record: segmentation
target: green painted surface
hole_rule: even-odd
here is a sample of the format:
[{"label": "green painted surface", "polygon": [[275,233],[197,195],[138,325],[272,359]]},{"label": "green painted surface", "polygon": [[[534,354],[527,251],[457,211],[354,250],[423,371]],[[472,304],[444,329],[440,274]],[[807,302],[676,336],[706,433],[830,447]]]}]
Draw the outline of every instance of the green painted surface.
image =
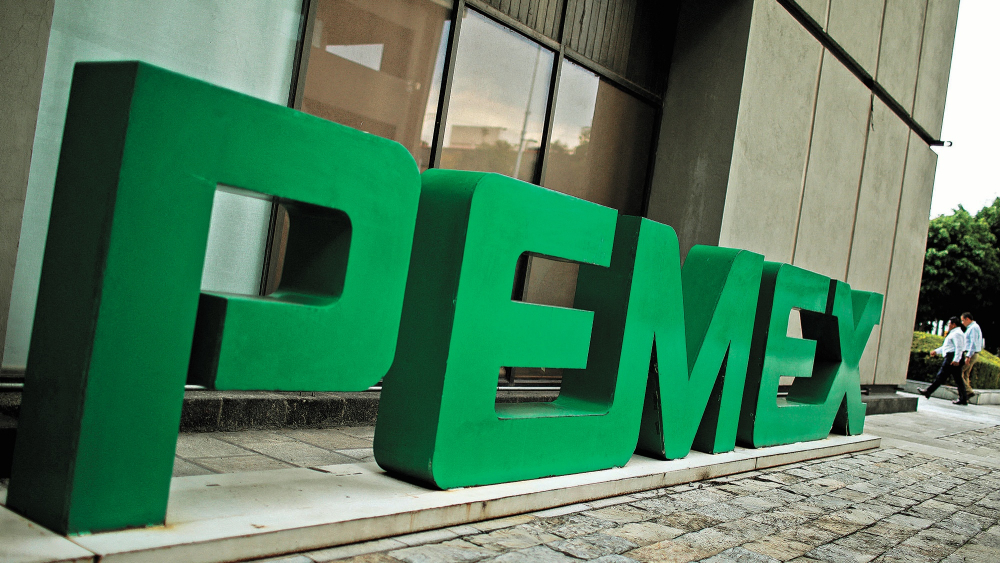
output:
[{"label": "green painted surface", "polygon": [[710,454],[734,450],[763,262],[763,256],[751,252],[718,247],[694,246],[688,254],[680,274],[683,290],[661,291],[665,287],[676,287],[677,242],[675,238],[660,251],[669,253],[666,259],[644,264],[643,268],[661,267],[660,277],[669,279],[666,283],[651,283],[648,288],[652,305],[638,309],[643,313],[655,315],[652,321],[656,331],[656,358],[659,369],[650,372],[639,442],[639,451],[670,460],[683,457],[693,448]]},{"label": "green painted surface", "polygon": [[[790,265],[766,262],[757,313],[755,333],[739,429],[739,440],[748,446],[757,447],[821,439],[829,435],[831,429],[853,435],[863,432],[865,405],[861,402],[858,363],[874,325],[880,321],[882,295],[851,290],[849,285]],[[799,309],[803,339],[787,336],[789,316],[793,308]],[[780,376],[796,377],[787,396],[777,397]]]},{"label": "green painted surface", "polygon": [[[212,203],[217,183],[291,199],[302,198],[302,214],[332,215],[318,206],[343,204],[352,219],[351,243],[365,245],[365,256],[349,257],[369,277],[361,290],[348,268],[339,300],[356,310],[379,289],[403,288],[419,180],[413,160],[399,144],[140,63],[90,63],[76,66],[56,184],[7,505],[59,532],[83,532],[163,523],[190,354]],[[266,366],[270,346],[252,338],[275,328],[269,313],[294,309],[298,291],[304,312],[283,342],[298,338],[314,345],[298,359],[248,384],[280,389],[282,377],[309,389],[318,384],[316,374],[293,378],[314,368],[309,362],[336,344],[322,328],[320,301],[332,302],[336,287],[321,288],[344,252],[344,243],[317,222],[308,232],[322,242],[315,273],[305,264],[298,272],[266,314],[248,304],[240,312],[238,334],[247,353]],[[373,345],[363,351],[387,364],[395,331],[392,313],[400,298],[382,294],[370,306],[386,319],[358,341]],[[364,387],[375,378],[369,370],[354,378],[338,376],[345,387]],[[232,379],[261,374],[251,368],[221,364]],[[369,193],[335,196],[344,187]],[[241,348],[223,341],[225,352]]]},{"label": "green painted surface", "polygon": [[[501,366],[584,368],[586,364],[594,313],[511,301],[516,259],[525,251],[605,266],[611,261],[616,211],[499,175],[435,170],[425,172],[396,360],[384,383],[374,444],[376,458],[381,466],[442,488],[508,481],[600,469],[625,464],[635,448],[629,424],[620,424],[622,418],[637,418],[641,389],[632,409],[618,408],[618,395],[609,396],[608,389],[626,393],[640,381],[609,383],[603,379],[615,374],[573,371],[566,374],[563,392],[554,403],[495,405],[498,374]],[[588,378],[601,388],[596,391],[572,384],[575,377]]]},{"label": "green painted surface", "polygon": [[[730,451],[736,442],[760,446],[823,438],[832,430],[857,435],[864,425],[857,364],[878,318],[883,298],[792,266],[770,263],[752,252],[697,246],[680,267],[676,234],[667,226],[495,174],[433,170],[420,177],[406,149],[395,143],[139,63],[79,64],[74,80],[57,179],[7,506],[54,530],[73,533],[158,524],[164,520],[185,379],[229,389],[362,390],[386,374],[375,438],[375,457],[383,467],[444,489],[624,466],[635,450],[663,458],[682,458],[692,448],[708,452]],[[290,211],[291,225],[281,287],[268,298],[199,293],[213,194],[219,183],[278,197]],[[526,252],[582,263],[573,310],[511,300],[516,261]],[[495,404],[500,366],[566,368],[560,397],[552,403]],[[804,339],[787,337],[789,312],[800,308]],[[787,397],[777,398],[779,376],[797,377]],[[659,370],[650,371],[654,343]]]}]

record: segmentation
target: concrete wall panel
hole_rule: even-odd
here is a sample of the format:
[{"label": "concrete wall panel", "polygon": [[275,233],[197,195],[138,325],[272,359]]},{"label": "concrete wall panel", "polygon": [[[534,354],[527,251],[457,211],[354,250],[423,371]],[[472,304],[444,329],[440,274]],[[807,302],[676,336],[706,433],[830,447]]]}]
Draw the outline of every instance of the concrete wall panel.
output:
[{"label": "concrete wall panel", "polygon": [[[872,123],[869,133],[858,201],[858,206],[846,281],[855,289],[885,293],[889,272],[903,177],[909,132],[908,127],[880,101],[876,99],[873,106]],[[874,383],[875,352],[879,335],[878,328],[873,333],[861,365],[861,384]]]},{"label": "concrete wall panel", "polygon": [[0,106],[4,107],[0,114],[0,365],[2,361],[6,330],[33,144],[52,16],[54,0],[33,2],[0,2]]},{"label": "concrete wall panel", "polygon": [[885,297],[881,336],[874,383],[902,385],[905,380],[922,272],[937,156],[919,137],[911,133],[903,183],[890,272]]},{"label": "concrete wall panel", "polygon": [[768,260],[787,262],[791,260],[810,137],[822,47],[784,8],[772,0],[760,0],[755,3],[747,50],[747,59],[719,245],[748,249],[765,255]]},{"label": "concrete wall panel", "polygon": [[878,69],[876,80],[906,111],[912,111],[926,7],[926,0],[886,0]]},{"label": "concrete wall panel", "polygon": [[940,138],[944,109],[958,14],[959,0],[928,0],[912,116],[935,138]]},{"label": "concrete wall panel", "polygon": [[718,245],[725,201],[744,72],[753,0],[710,0],[702,2],[685,2],[679,15],[678,34],[672,62],[655,160],[647,212],[649,218],[673,226],[677,231],[683,257],[694,244]]},{"label": "concrete wall panel", "polygon": [[796,0],[796,4],[800,7],[826,30],[828,19],[829,0]]},{"label": "concrete wall panel", "polygon": [[876,75],[879,58],[879,49],[885,0],[831,0],[829,12],[829,22],[827,30],[830,36],[839,44],[872,76]]},{"label": "concrete wall panel", "polygon": [[853,227],[871,103],[871,92],[831,54],[825,53],[816,107],[812,138],[794,255],[792,264],[834,278],[843,279],[846,274],[851,247],[851,234]]}]

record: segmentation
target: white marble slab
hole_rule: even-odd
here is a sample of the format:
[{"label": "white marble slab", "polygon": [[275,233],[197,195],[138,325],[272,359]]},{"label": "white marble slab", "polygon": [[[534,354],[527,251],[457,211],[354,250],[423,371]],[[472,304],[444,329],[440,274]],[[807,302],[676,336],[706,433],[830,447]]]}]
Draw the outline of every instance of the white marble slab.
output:
[{"label": "white marble slab", "polygon": [[4,507],[0,507],[0,561],[7,563],[79,562],[92,562],[96,555],[66,538],[28,520]]},{"label": "white marble slab", "polygon": [[172,483],[166,526],[110,532],[71,538],[77,544],[101,556],[101,562],[230,561],[316,549],[394,536],[535,511],[784,464],[879,447],[879,438],[864,435],[851,437],[832,436],[825,440],[757,449],[743,449],[714,455],[692,452],[682,460],[660,461],[636,455],[625,467],[580,474],[444,491],[433,490],[392,478],[373,463],[175,478]]}]

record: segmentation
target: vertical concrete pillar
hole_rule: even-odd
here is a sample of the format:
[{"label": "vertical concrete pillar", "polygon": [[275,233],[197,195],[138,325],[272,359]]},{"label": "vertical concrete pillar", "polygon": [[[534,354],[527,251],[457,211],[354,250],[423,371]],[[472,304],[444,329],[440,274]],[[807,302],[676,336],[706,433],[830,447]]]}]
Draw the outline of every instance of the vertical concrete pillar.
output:
[{"label": "vertical concrete pillar", "polygon": [[[884,293],[887,285],[896,229],[896,218],[900,203],[900,195],[910,131],[907,126],[880,99],[875,99],[863,167],[846,280],[855,289]],[[874,383],[875,362],[881,325],[873,332],[860,365],[862,384]]]},{"label": "vertical concrete pillar", "polygon": [[901,384],[905,379],[919,294],[937,156],[916,134],[911,132],[905,167],[888,281],[885,292],[884,308],[874,384]]},{"label": "vertical concrete pillar", "polygon": [[38,111],[53,9],[54,0],[42,0],[30,2],[0,1],[0,105],[3,109],[0,113],[0,365],[2,365],[9,307],[36,122]]},{"label": "vertical concrete pillar", "polygon": [[747,45],[754,0],[683,1],[678,17],[677,33],[664,104],[647,213],[647,217],[672,226],[677,230],[682,258],[695,244],[718,245],[728,185],[747,54]]},{"label": "vertical concrete pillar", "polygon": [[795,244],[795,233],[812,130],[812,125],[823,47],[776,1],[756,1],[754,7],[748,42],[746,66],[719,244],[723,246],[742,248],[763,254],[767,260],[790,262]]},{"label": "vertical concrete pillar", "polygon": [[792,264],[833,278],[842,279],[847,271],[862,165],[864,158],[872,96],[869,90],[830,54],[825,53],[817,98],[812,139]]}]

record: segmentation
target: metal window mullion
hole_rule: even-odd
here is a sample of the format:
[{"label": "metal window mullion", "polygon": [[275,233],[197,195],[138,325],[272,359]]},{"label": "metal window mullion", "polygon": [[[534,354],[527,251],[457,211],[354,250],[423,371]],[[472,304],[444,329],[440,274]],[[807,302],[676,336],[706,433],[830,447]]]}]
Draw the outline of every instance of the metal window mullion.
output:
[{"label": "metal window mullion", "polygon": [[439,168],[443,146],[453,80],[458,45],[463,15],[466,9],[466,0],[456,0],[453,9],[447,49],[445,57],[444,68],[442,74],[437,111],[435,121],[435,128],[432,140],[428,168]]}]

